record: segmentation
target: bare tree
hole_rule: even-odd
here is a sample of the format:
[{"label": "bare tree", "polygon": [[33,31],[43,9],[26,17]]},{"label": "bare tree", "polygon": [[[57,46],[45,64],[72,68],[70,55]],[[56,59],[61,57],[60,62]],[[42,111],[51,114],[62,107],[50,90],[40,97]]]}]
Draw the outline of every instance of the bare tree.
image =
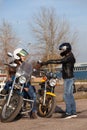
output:
[{"label": "bare tree", "polygon": [[8,61],[7,52],[13,50],[16,46],[18,42],[18,37],[17,39],[15,35],[12,31],[12,29],[11,25],[6,22],[3,22],[1,26],[0,27],[0,49],[1,47],[0,52],[0,57],[1,55],[0,60],[0,64],[3,64],[1,63],[6,62],[7,64]]},{"label": "bare tree", "polygon": [[71,42],[69,43],[74,44],[77,37],[76,32],[72,33],[70,32],[70,28],[69,23],[65,20],[64,19],[62,20],[56,15],[55,10],[51,8],[51,9],[42,8],[39,14],[34,16],[33,22],[34,20],[34,25],[32,25],[32,30],[36,37],[39,43],[41,44],[42,48],[42,50],[40,47],[38,54],[42,53],[42,52],[44,53],[43,58],[43,60],[50,60],[48,59],[52,58],[50,59],[57,58],[60,56],[56,53],[57,51],[58,45],[63,42]]}]

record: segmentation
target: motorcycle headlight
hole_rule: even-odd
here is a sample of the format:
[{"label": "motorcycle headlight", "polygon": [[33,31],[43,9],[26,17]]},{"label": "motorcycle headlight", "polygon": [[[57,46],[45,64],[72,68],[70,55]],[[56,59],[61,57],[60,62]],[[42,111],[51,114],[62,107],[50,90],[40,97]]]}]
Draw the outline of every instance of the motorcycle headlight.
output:
[{"label": "motorcycle headlight", "polygon": [[26,77],[22,76],[19,77],[19,81],[22,85],[23,84],[26,82]]},{"label": "motorcycle headlight", "polygon": [[52,87],[56,85],[56,80],[54,79],[51,79],[50,82],[49,80],[50,86],[52,86]]}]

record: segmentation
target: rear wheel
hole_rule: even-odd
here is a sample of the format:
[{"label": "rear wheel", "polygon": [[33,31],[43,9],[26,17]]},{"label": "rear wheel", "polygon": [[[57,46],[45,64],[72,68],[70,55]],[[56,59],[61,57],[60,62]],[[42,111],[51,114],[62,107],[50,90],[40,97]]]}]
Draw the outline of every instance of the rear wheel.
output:
[{"label": "rear wheel", "polygon": [[11,98],[9,105],[8,107],[7,104],[7,99],[3,106],[1,113],[1,122],[10,122],[14,120],[19,113],[21,109],[23,101],[23,97],[15,93],[14,93],[12,97]]},{"label": "rear wheel", "polygon": [[46,103],[47,104],[43,105],[43,97],[40,97],[42,101],[38,104],[38,110],[37,114],[41,117],[47,117],[47,118],[51,117],[54,112],[56,106],[56,102],[55,97],[54,97],[50,95],[46,95]]}]

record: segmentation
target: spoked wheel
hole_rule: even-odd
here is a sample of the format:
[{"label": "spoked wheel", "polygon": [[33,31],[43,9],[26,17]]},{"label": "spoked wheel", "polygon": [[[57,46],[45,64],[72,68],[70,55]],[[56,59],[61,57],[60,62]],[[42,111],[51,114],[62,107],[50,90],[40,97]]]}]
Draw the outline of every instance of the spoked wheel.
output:
[{"label": "spoked wheel", "polygon": [[51,117],[54,112],[56,104],[55,97],[51,96],[52,95],[47,95],[46,98],[46,103],[47,104],[43,105],[43,97],[42,100],[42,104],[41,102],[38,106],[38,113],[37,114],[41,117],[49,117],[47,118]]},{"label": "spoked wheel", "polygon": [[9,122],[14,120],[17,115],[18,115],[20,111],[22,106],[23,100],[22,96],[19,95],[15,93],[16,94],[12,94],[14,95],[12,96],[9,104],[7,107],[7,99],[4,105],[3,106],[1,113],[1,122]]}]

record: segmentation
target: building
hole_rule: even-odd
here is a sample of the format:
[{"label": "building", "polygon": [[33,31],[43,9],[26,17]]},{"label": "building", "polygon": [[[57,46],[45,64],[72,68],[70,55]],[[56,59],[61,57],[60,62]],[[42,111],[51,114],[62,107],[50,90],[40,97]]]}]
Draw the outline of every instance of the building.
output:
[{"label": "building", "polygon": [[75,78],[78,80],[87,80],[87,63],[76,63],[75,65],[74,72]]},{"label": "building", "polygon": [[5,80],[7,76],[7,74],[6,74],[4,69],[1,68],[0,71],[0,82],[5,81]]},{"label": "building", "polygon": [[[87,80],[87,62],[85,63],[76,63],[74,69],[74,75],[76,80]],[[59,78],[61,78],[62,77],[61,72],[61,65],[57,67],[56,66],[56,71]]]},{"label": "building", "polygon": [[5,84],[4,80],[5,82],[7,75],[8,74],[6,74],[4,69],[0,69],[0,92],[1,92]]}]

